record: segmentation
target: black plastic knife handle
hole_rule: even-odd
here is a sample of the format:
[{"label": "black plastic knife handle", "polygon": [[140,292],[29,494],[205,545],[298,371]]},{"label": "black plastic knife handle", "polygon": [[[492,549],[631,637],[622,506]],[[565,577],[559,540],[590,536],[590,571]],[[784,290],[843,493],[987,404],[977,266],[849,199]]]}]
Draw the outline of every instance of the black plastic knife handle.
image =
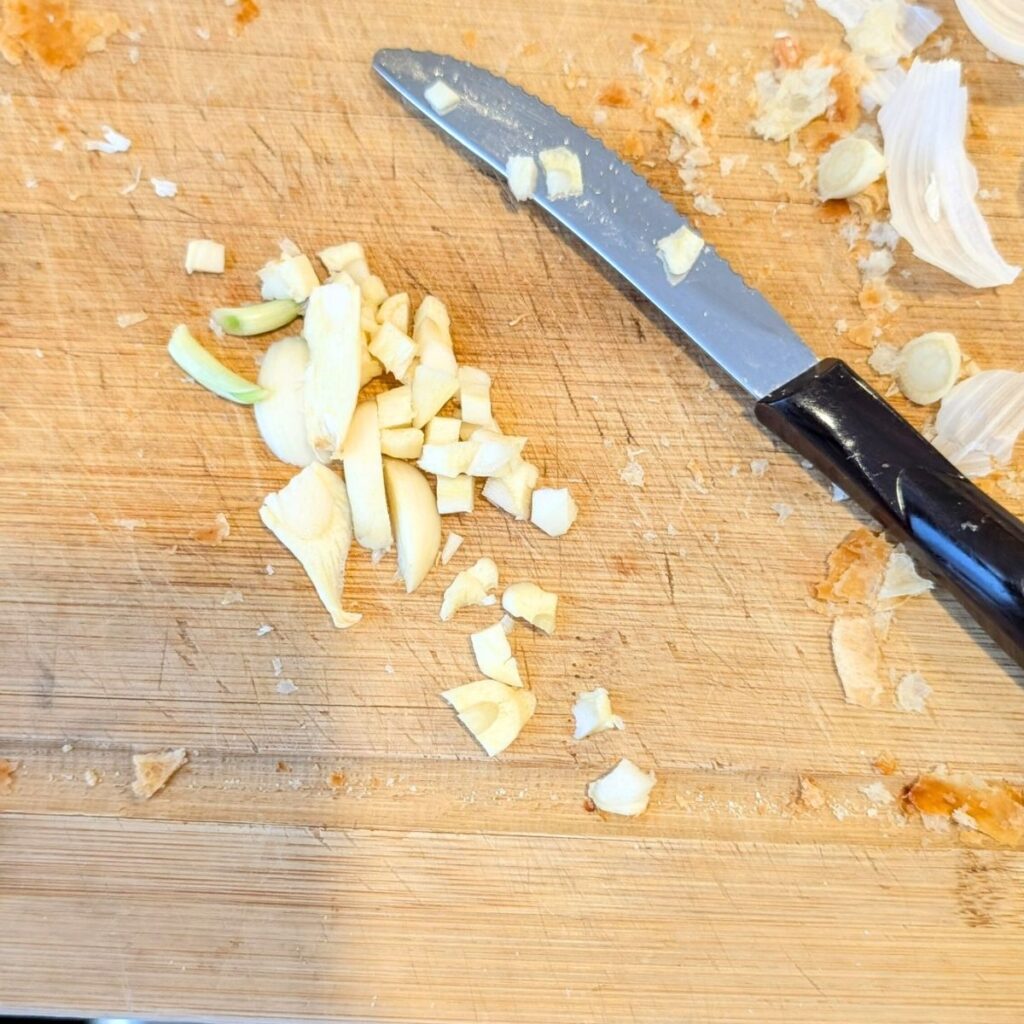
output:
[{"label": "black plastic knife handle", "polygon": [[757,419],[829,477],[915,554],[924,567],[953,593],[974,618],[1019,665],[1024,663],[1024,524],[978,489],[849,367],[840,360],[826,359],[756,403]]}]

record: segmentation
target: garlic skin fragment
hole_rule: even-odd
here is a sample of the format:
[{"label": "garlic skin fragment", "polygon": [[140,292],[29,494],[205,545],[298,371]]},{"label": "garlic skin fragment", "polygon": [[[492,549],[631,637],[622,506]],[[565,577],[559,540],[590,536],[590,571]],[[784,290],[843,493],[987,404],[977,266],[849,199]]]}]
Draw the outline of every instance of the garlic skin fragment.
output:
[{"label": "garlic skin fragment", "polygon": [[355,539],[363,547],[373,552],[384,552],[392,547],[393,538],[384,485],[381,438],[375,401],[366,401],[357,406],[341,453]]},{"label": "garlic skin fragment", "polygon": [[540,475],[537,466],[516,457],[499,476],[492,476],[487,479],[482,490],[482,496],[492,504],[511,515],[518,521],[526,521],[530,515],[532,494]]},{"label": "garlic skin fragment", "polygon": [[295,302],[301,303],[307,299],[320,282],[308,258],[303,253],[293,256],[286,256],[269,262],[257,272],[261,282],[261,297],[265,300],[290,299]]},{"label": "garlic skin fragment", "polygon": [[250,405],[269,398],[269,392],[262,387],[249,381],[225,367],[195,339],[184,324],[179,324],[173,332],[167,346],[169,354],[182,370],[198,383],[219,396],[240,404]]},{"label": "garlic skin fragment", "polygon": [[501,622],[497,622],[484,630],[471,634],[471,643],[477,664],[481,671],[489,678],[513,687],[523,687],[523,683],[516,660],[512,653],[508,638],[502,627]]},{"label": "garlic skin fragment", "polygon": [[545,180],[548,199],[552,200],[576,197],[583,193],[583,181],[580,160],[576,153],[564,146],[545,150],[539,153],[539,160],[545,172]]},{"label": "garlic skin fragment", "polygon": [[931,332],[920,336],[907,343],[901,351],[895,375],[900,390],[910,401],[920,405],[929,405],[942,399],[951,391],[959,375],[961,364],[961,353],[956,337],[948,332]]},{"label": "garlic skin fragment", "polygon": [[704,247],[704,240],[686,225],[682,225],[674,232],[658,240],[656,246],[660,258],[664,266],[667,277],[671,284],[676,285],[682,281],[696,263]]},{"label": "garlic skin fragment", "polygon": [[536,697],[531,691],[514,688],[493,680],[488,679],[470,683],[442,692],[441,696],[458,714],[460,722],[467,728],[489,756],[494,756],[508,747],[517,737],[536,709]]},{"label": "garlic skin fragment", "polygon": [[411,461],[419,458],[423,448],[423,432],[417,428],[407,427],[381,429],[380,442],[382,454],[392,457]]},{"label": "garlic skin fragment", "polygon": [[442,621],[449,621],[459,609],[472,606],[489,606],[497,603],[497,599],[490,592],[498,587],[498,570],[493,560],[489,558],[481,558],[470,568],[459,573],[446,590],[441,604],[440,617]]},{"label": "garlic skin fragment", "polygon": [[601,686],[591,691],[581,693],[573,706],[572,711],[575,721],[574,740],[580,740],[596,733],[613,729],[621,730],[625,728],[622,719],[612,713],[610,698],[607,690]]},{"label": "garlic skin fragment", "polygon": [[436,497],[438,512],[443,515],[469,513],[473,512],[474,502],[474,479],[467,475],[461,475],[453,478],[438,477],[436,481]]},{"label": "garlic skin fragment", "polygon": [[531,522],[550,536],[558,537],[566,534],[577,518],[578,508],[568,489],[539,488],[533,491],[532,500]]},{"label": "garlic skin fragment", "polygon": [[916,256],[948,272],[973,288],[993,287],[1013,283],[1021,269],[1007,263],[996,250],[988,226],[975,201],[978,190],[978,176],[965,151],[964,140],[967,122],[967,90],[960,84],[960,63],[951,59],[931,63],[915,60],[904,82],[881,109],[877,119],[883,135],[892,226],[910,243]]},{"label": "garlic skin fragment", "polygon": [[461,96],[443,81],[438,79],[425,89],[424,97],[436,113],[443,116],[456,107],[461,101]]},{"label": "garlic skin fragment", "polygon": [[651,792],[656,782],[654,773],[645,773],[628,759],[624,758],[611,771],[588,785],[587,793],[590,799],[599,810],[622,816],[636,816],[641,814],[647,809]]},{"label": "garlic skin fragment", "polygon": [[442,445],[459,442],[462,421],[456,418],[440,416],[435,416],[426,424],[424,432],[425,444]]},{"label": "garlic skin fragment", "polygon": [[376,398],[379,423],[382,429],[390,428],[407,427],[411,426],[413,417],[412,402],[412,390],[410,385],[403,385],[380,393]]},{"label": "garlic skin fragment", "polygon": [[754,78],[758,104],[758,115],[752,125],[753,130],[763,138],[773,141],[783,141],[818,117],[823,115],[837,97],[829,85],[839,69],[823,62],[819,56],[813,56],[800,67],[788,70],[778,78],[770,71],[761,72]]},{"label": "garlic skin fragment", "polygon": [[441,520],[435,505],[434,495],[425,476],[411,464],[386,456],[383,460],[384,481],[397,549],[398,570],[408,593],[413,592],[422,582],[437,559],[441,538]]},{"label": "garlic skin fragment", "polygon": [[509,157],[506,167],[506,176],[509,187],[515,199],[520,202],[528,201],[534,195],[538,180],[538,168],[532,156],[517,154]]},{"label": "garlic skin fragment", "polygon": [[1016,0],[956,0],[959,11],[968,28],[986,48],[1000,58],[1024,66],[1024,7]]},{"label": "garlic skin fragment", "polygon": [[862,192],[881,177],[885,171],[885,157],[868,139],[850,136],[835,143],[821,158],[818,168],[818,195],[823,200],[849,198]]},{"label": "garlic skin fragment", "polygon": [[262,521],[301,563],[337,628],[347,628],[360,621],[362,615],[345,611],[341,605],[346,561],[352,538],[351,514],[344,484],[337,475],[321,463],[315,462],[303,469],[281,490],[267,496],[259,510]]},{"label": "garlic skin fragment", "polygon": [[361,379],[363,345],[359,322],[360,298],[358,285],[338,282],[317,286],[310,296],[304,319],[303,334],[309,346],[310,360],[307,370],[305,395],[308,439],[312,448],[322,460],[338,459],[355,410]]},{"label": "garlic skin fragment", "polygon": [[390,322],[384,322],[379,328],[370,342],[368,348],[371,355],[382,363],[384,367],[402,383],[406,383],[409,378],[410,369],[418,351],[417,346],[411,338]]},{"label": "garlic skin fragment", "polygon": [[522,619],[549,635],[555,633],[558,596],[551,592],[546,591],[534,583],[524,581],[509,585],[505,590],[502,597],[502,607],[506,612],[514,617]]},{"label": "garlic skin fragment", "polygon": [[225,248],[223,244],[208,239],[188,240],[184,265],[188,275],[195,272],[223,274],[225,265]]},{"label": "garlic skin fragment", "polygon": [[308,346],[302,337],[289,337],[277,341],[270,346],[264,356],[258,378],[258,384],[269,392],[269,397],[254,406],[255,419],[260,433],[271,452],[281,461],[303,468],[316,460],[316,455],[309,443],[306,428],[305,397],[305,377],[309,359]]}]

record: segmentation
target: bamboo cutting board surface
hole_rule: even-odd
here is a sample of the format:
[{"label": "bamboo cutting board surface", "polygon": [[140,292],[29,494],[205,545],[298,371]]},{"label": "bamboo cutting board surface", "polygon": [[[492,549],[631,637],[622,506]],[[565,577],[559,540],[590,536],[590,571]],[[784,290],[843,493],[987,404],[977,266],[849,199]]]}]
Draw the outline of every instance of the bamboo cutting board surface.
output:
[{"label": "bamboo cutting board surface", "polygon": [[[644,145],[647,176],[690,213],[656,124],[639,103],[595,123],[596,97],[613,83],[634,91],[633,32],[661,42],[693,38],[692,56],[743,69],[735,89],[721,88],[708,138],[714,155],[750,153],[748,166],[712,183],[727,215],[697,223],[820,352],[865,361],[834,321],[858,322],[858,273],[843,241],[800,187],[782,149],[749,138],[746,96],[754,70],[770,66],[773,32],[788,27],[810,51],[839,40],[839,27],[814,8],[793,21],[776,2],[741,9],[718,2],[392,3],[379,6],[273,0],[240,32],[235,8],[190,0],[118,7],[142,39],[118,39],[53,84],[30,65],[1,68],[0,334],[5,382],[0,407],[0,756],[20,764],[0,801],[0,1007],[132,1014],[419,1022],[956,1022],[1018,1023],[1024,1016],[1024,864],[1020,852],[925,831],[891,804],[874,810],[862,794],[880,754],[897,759],[890,792],[934,764],[1021,780],[1022,676],[942,593],[901,608],[886,655],[898,671],[920,670],[935,690],[926,715],[846,706],[829,655],[828,623],[806,600],[828,553],[861,518],[760,430],[740,392],[530,209],[520,208],[374,82],[368,64],[377,46],[406,45],[452,52],[496,69],[562,108],[616,147]],[[251,300],[258,267],[287,235],[308,251],[356,237],[389,287],[436,292],[450,304],[459,357],[495,372],[495,411],[505,427],[528,435],[543,480],[571,486],[583,510],[575,530],[556,542],[480,503],[457,559],[409,598],[360,552],[351,557],[345,603],[366,617],[351,631],[333,631],[298,566],[258,522],[259,502],[290,475],[265,452],[249,413],[188,385],[163,350],[172,325],[184,319],[200,332],[212,306]],[[537,714],[507,754],[488,762],[436,694],[476,675],[467,636],[496,618],[484,608],[438,623],[439,596],[455,570],[492,555],[506,580],[534,578],[562,595],[560,630],[553,639],[517,629],[512,642],[539,699]],[[973,91],[970,140],[995,236],[1009,259],[1024,257],[1020,152],[1024,84],[1015,67],[989,61],[946,0],[937,4]],[[903,303],[888,336],[898,344],[928,329],[952,330],[983,367],[1021,367],[1024,286],[976,293],[915,260],[901,245],[892,279]],[[659,775],[650,811],[637,821],[606,820],[584,809],[585,784],[625,755]],[[572,744],[569,708],[576,691],[606,684],[628,729]],[[190,763],[149,803],[130,795],[132,752],[186,746]],[[223,240],[230,255],[224,278],[183,274],[184,244],[193,236]],[[234,367],[253,374],[260,341],[227,340],[216,347]],[[107,123],[134,141],[124,156],[83,152]],[[816,779],[827,805],[803,811],[793,804],[800,776]],[[216,547],[192,539],[223,512],[232,534]],[[620,479],[631,450],[645,471],[642,489]],[[157,198],[150,176],[177,181],[177,199]],[[150,319],[122,330],[116,316],[138,310]]]}]

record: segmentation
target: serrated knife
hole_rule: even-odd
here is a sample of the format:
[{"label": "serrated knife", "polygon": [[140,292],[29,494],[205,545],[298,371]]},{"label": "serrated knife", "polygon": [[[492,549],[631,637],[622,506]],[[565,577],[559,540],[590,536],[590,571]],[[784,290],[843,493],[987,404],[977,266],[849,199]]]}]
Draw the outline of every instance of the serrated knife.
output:
[{"label": "serrated knife", "polygon": [[[1024,666],[1024,525],[976,487],[840,359],[818,359],[762,295],[750,286],[706,243],[693,269],[674,285],[667,276],[655,243],[689,222],[605,145],[539,99],[482,68],[444,55],[393,48],[376,53],[372,67],[404,99],[501,176],[510,157],[564,146],[578,154],[585,188],[578,198],[549,199],[541,184],[532,200],[605,260],[754,397],[757,419],[811,462],[909,548],[1012,658]],[[458,95],[459,103],[440,114],[425,97],[425,90],[440,79]]]}]

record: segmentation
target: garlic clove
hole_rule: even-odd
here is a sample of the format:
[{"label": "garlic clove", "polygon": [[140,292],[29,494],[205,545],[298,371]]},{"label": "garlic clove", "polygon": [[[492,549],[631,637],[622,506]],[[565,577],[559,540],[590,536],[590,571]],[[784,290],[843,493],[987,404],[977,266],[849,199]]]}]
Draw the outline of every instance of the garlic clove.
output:
[{"label": "garlic clove", "polygon": [[407,592],[411,593],[420,585],[437,558],[441,536],[441,520],[436,508],[434,495],[425,476],[411,464],[387,456],[383,461],[384,482],[396,541],[399,573],[405,584]]},{"label": "garlic clove", "polygon": [[477,664],[486,677],[514,687],[522,687],[523,683],[506,634],[500,621],[484,630],[472,634],[470,639]]},{"label": "garlic clove", "polygon": [[474,505],[474,479],[467,475],[461,475],[453,478],[439,476],[436,481],[436,493],[437,507],[440,514],[449,514],[472,513]]},{"label": "garlic clove", "polygon": [[264,356],[259,373],[258,384],[270,393],[268,398],[254,405],[254,413],[258,429],[269,449],[279,460],[302,468],[317,460],[309,443],[306,428],[305,397],[305,375],[309,360],[308,346],[302,337],[289,337],[277,341],[270,346]]},{"label": "garlic clove", "polygon": [[572,709],[575,721],[574,740],[580,740],[599,732],[616,729],[621,730],[625,728],[621,718],[613,714],[609,694],[605,688],[599,687],[591,691],[581,693]]},{"label": "garlic clove", "polygon": [[821,157],[818,168],[818,193],[822,200],[849,198],[862,192],[881,177],[885,171],[885,157],[868,139],[851,136],[837,142]]},{"label": "garlic clove", "polygon": [[650,794],[656,782],[654,773],[645,773],[628,759],[624,758],[611,771],[588,785],[588,796],[599,810],[623,816],[636,816],[643,813],[648,807]]},{"label": "garlic clove", "polygon": [[552,200],[580,196],[583,191],[583,181],[580,160],[576,153],[564,146],[545,150],[539,153],[539,160],[545,172],[547,197]]},{"label": "garlic clove", "polygon": [[575,521],[578,514],[578,507],[567,488],[558,489],[540,488],[533,491],[532,500],[531,522],[552,537],[562,536],[568,531]]},{"label": "garlic clove", "polygon": [[459,573],[446,590],[442,602],[440,617],[442,621],[449,621],[460,608],[472,606],[489,606],[496,603],[496,599],[490,592],[497,588],[499,579],[497,567],[493,560],[485,557],[480,559],[470,568]]},{"label": "garlic clove", "polygon": [[378,424],[376,401],[367,401],[357,405],[341,454],[344,469],[345,483],[351,509],[355,540],[363,547],[374,552],[384,552],[392,546],[393,538],[384,485],[380,430]]},{"label": "garlic clove", "polygon": [[502,597],[502,606],[506,612],[517,618],[523,619],[549,635],[555,632],[558,598],[556,594],[544,590],[533,582],[518,582],[507,586]]},{"label": "garlic clove", "polygon": [[381,429],[411,426],[413,417],[412,402],[412,390],[410,385],[402,385],[376,395],[376,400],[378,407],[378,419]]},{"label": "garlic clove", "polygon": [[517,737],[536,708],[536,697],[532,692],[514,688],[492,680],[482,680],[444,691],[441,695],[457,712],[460,721],[473,735],[489,756],[494,756],[508,747]]},{"label": "garlic clove", "polygon": [[538,178],[538,168],[532,157],[527,155],[517,154],[509,157],[506,167],[506,175],[509,187],[516,200],[523,203],[533,197],[537,186]]},{"label": "garlic clove", "polygon": [[961,352],[956,338],[953,334],[945,332],[929,332],[907,343],[901,351],[895,375],[900,390],[910,401],[920,405],[928,405],[940,400],[951,391],[959,375],[961,364]]},{"label": "garlic clove", "polygon": [[415,460],[419,458],[423,449],[423,431],[410,427],[386,428],[381,431],[381,449],[383,454],[396,458],[407,460]]},{"label": "garlic clove", "polygon": [[296,474],[284,488],[267,496],[259,510],[262,521],[298,560],[305,570],[337,628],[346,628],[358,622],[362,615],[344,611],[341,603],[346,561],[352,538],[351,514],[344,484],[335,473],[320,463],[314,462]]}]

